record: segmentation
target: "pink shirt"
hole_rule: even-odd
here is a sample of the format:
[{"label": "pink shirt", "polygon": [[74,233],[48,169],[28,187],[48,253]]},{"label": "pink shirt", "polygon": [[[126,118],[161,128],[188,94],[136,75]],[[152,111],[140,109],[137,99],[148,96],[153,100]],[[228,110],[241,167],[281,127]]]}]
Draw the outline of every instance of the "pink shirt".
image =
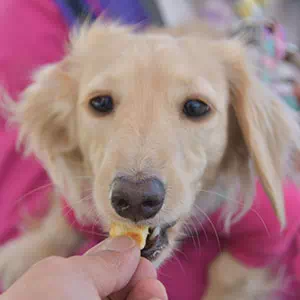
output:
[{"label": "pink shirt", "polygon": [[[40,65],[58,60],[63,56],[63,48],[68,35],[68,27],[64,22],[57,8],[51,0],[0,0],[0,85],[4,86],[14,98],[29,84],[32,72]],[[32,207],[38,208],[45,204],[41,201],[50,181],[42,167],[34,158],[24,159],[15,151],[16,139],[16,133],[5,129],[5,124],[0,113],[0,244],[18,233],[19,216],[31,203],[36,202]]]},{"label": "pink shirt", "polygon": [[[279,225],[274,215],[267,198],[259,184],[257,194],[253,208],[242,220],[233,226],[230,234],[225,234],[218,212],[210,217],[218,233],[220,246],[215,232],[209,222],[205,225],[206,234],[200,227],[198,231],[198,238],[187,238],[183,243],[180,250],[160,270],[160,278],[167,288],[170,300],[180,300],[184,299],[199,300],[206,286],[206,276],[209,263],[225,248],[236,258],[250,267],[273,266],[275,273],[279,265],[286,268],[286,281],[282,285],[280,296],[284,299],[300,299],[300,191],[290,184],[285,187],[287,209],[288,227],[283,234],[279,234]],[[0,81],[15,98],[30,82],[30,75],[37,66],[59,60],[63,55],[63,49],[68,33],[68,28],[54,3],[50,0],[1,0],[0,5],[0,27],[2,31],[0,35]],[[42,167],[34,158],[23,159],[15,151],[16,133],[4,130],[4,120],[0,119],[0,244],[20,234],[20,219],[26,211],[33,215],[46,210],[45,192],[51,185],[50,181]],[[98,235],[88,235],[89,243],[87,247],[99,242]]]}]

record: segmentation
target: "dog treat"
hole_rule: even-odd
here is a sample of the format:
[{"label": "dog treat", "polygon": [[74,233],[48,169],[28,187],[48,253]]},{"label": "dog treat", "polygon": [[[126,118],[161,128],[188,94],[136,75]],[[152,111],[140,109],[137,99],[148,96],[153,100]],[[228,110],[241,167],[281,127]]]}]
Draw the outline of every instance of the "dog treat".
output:
[{"label": "dog treat", "polygon": [[111,228],[109,233],[110,237],[113,237],[126,236],[130,237],[136,241],[141,250],[145,247],[146,243],[146,239],[148,235],[149,231],[149,227],[147,226],[134,226],[122,223],[112,223]]}]

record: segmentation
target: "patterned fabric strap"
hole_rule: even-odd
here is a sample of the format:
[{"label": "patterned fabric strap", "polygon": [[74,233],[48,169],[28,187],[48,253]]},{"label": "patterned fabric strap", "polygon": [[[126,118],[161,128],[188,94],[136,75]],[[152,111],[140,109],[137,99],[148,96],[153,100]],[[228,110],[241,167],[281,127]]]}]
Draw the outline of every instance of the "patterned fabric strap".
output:
[{"label": "patterned fabric strap", "polygon": [[[260,58],[258,61],[258,69],[260,78],[269,85],[272,90],[276,91],[279,96],[292,108],[298,111],[300,110],[300,104],[297,98],[295,97],[293,88],[296,75],[296,71],[285,61],[288,45],[284,32],[283,26],[275,21],[270,22],[265,20],[264,15],[264,8],[267,3],[267,0],[239,0],[235,6],[236,12],[239,17],[244,20],[244,28],[249,31],[249,27],[256,28],[256,30],[252,29],[251,34],[256,36],[251,39],[259,44],[257,49],[260,54]],[[286,79],[282,74],[288,72],[290,75]]]},{"label": "patterned fabric strap", "polygon": [[274,22],[273,24],[267,25],[264,26],[262,32],[262,52],[263,50],[262,60],[263,72],[262,77],[264,81],[270,83],[272,79],[272,74],[276,73],[276,69],[279,63],[284,59],[287,47],[287,44],[285,38],[283,27],[279,23]]},{"label": "patterned fabric strap", "polygon": [[[261,76],[263,80],[269,84],[272,90],[276,91],[287,104],[292,108],[298,111],[300,110],[300,104],[297,98],[294,94],[294,82],[296,75],[296,70],[293,71],[291,65],[285,61],[288,45],[284,32],[284,28],[276,22],[272,22],[274,23],[270,25],[265,25],[262,34],[262,58],[261,60],[262,72]],[[290,70],[287,72],[291,74],[285,78],[283,77],[282,73],[286,73],[288,69]]]}]

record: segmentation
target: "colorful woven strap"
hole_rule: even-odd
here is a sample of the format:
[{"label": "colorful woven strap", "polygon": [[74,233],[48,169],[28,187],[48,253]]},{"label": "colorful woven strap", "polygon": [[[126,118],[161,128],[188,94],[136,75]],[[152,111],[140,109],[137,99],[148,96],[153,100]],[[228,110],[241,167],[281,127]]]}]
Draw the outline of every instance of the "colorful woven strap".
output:
[{"label": "colorful woven strap", "polygon": [[241,0],[236,3],[235,9],[238,16],[242,19],[247,20],[249,19],[256,20],[262,24],[259,31],[260,36],[258,37],[259,45],[258,50],[261,54],[261,58],[258,62],[259,77],[269,85],[272,90],[276,91],[287,104],[292,108],[296,110],[300,110],[300,105],[293,92],[293,83],[288,82],[284,79],[280,78],[280,67],[284,64],[288,45],[283,26],[275,21],[269,22],[260,22],[265,21],[264,16],[264,9],[267,3],[267,0]]},{"label": "colorful woven strap", "polygon": [[283,26],[278,23],[274,22],[270,26],[266,25],[262,33],[262,59],[261,57],[262,74],[261,75],[263,80],[269,84],[272,90],[276,91],[287,104],[292,108],[298,111],[300,110],[300,105],[298,100],[294,94],[293,86],[293,82],[281,82],[284,80],[279,81],[280,75],[280,67],[286,62],[284,62],[288,45],[285,35]]},{"label": "colorful woven strap", "polygon": [[262,75],[263,81],[270,82],[272,79],[272,74],[276,73],[276,69],[279,63],[284,59],[287,47],[287,45],[283,28],[279,23],[274,22],[274,23],[269,25],[265,25],[262,31],[262,48],[263,52],[262,59],[262,65],[264,70]]}]

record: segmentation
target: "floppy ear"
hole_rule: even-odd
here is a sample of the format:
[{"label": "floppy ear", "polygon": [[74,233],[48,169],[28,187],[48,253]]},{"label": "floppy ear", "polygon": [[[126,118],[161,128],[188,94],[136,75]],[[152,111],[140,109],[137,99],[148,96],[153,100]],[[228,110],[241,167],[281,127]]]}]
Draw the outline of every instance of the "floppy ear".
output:
[{"label": "floppy ear", "polygon": [[75,110],[77,95],[77,85],[74,78],[72,78],[68,71],[69,63],[66,58],[64,61],[46,66],[35,74],[33,83],[28,87],[22,95],[19,103],[10,103],[9,108],[12,117],[12,121],[16,122],[20,130],[19,137],[19,141],[25,144],[27,154],[33,153],[41,160],[56,185],[65,191],[66,179],[70,182],[79,171],[81,158],[80,152],[78,148],[76,133]]},{"label": "floppy ear", "polygon": [[[124,38],[124,34],[129,34],[131,28],[119,27],[114,24],[102,24],[99,20],[91,25],[87,23],[75,29],[71,36],[68,45],[68,55],[60,62],[45,66],[35,74],[33,82],[24,92],[19,103],[10,102],[6,108],[12,116],[11,120],[17,124],[20,130],[19,143],[24,143],[27,154],[33,153],[41,160],[55,185],[61,189],[70,202],[81,197],[83,177],[89,182],[89,176],[84,176],[87,169],[79,145],[76,120],[76,105],[78,97],[78,91],[79,81],[86,58],[90,58],[91,52],[97,58],[95,48],[107,47],[105,51],[96,52],[104,61],[112,50],[119,52],[120,43],[114,44],[120,39],[124,44],[128,42],[128,38]],[[76,205],[84,206],[83,201],[77,201]],[[77,209],[81,213],[84,209]]]},{"label": "floppy ear", "polygon": [[254,163],[256,171],[270,199],[276,214],[283,228],[285,224],[285,206],[282,185],[286,175],[286,167],[293,150],[300,149],[299,142],[300,135],[297,115],[284,103],[268,89],[262,83],[256,76],[255,71],[247,62],[245,50],[239,42],[233,41],[224,42],[221,56],[224,56],[227,75],[229,79],[231,101],[237,120],[250,155]]}]

